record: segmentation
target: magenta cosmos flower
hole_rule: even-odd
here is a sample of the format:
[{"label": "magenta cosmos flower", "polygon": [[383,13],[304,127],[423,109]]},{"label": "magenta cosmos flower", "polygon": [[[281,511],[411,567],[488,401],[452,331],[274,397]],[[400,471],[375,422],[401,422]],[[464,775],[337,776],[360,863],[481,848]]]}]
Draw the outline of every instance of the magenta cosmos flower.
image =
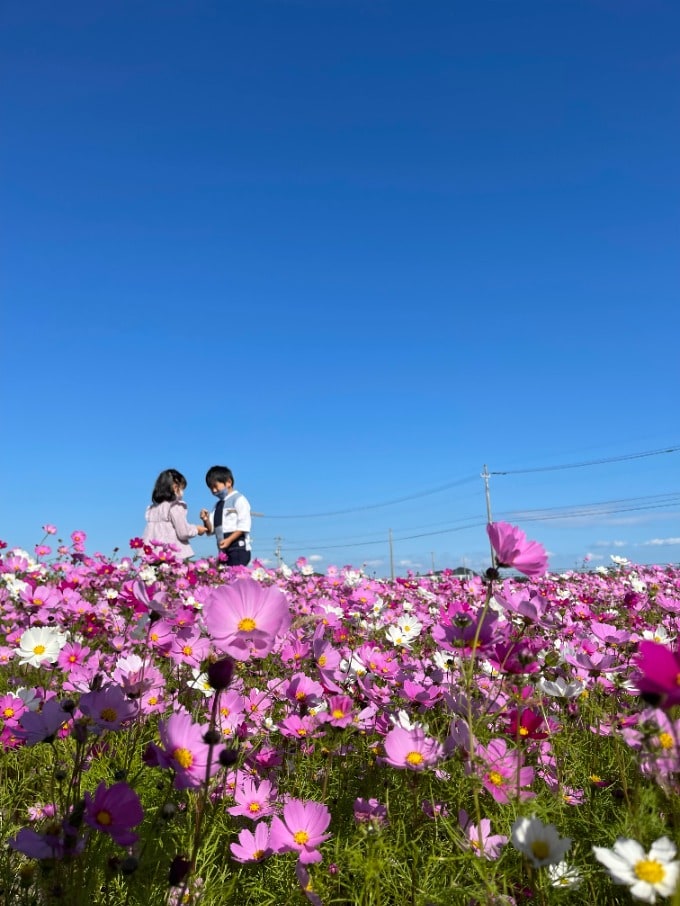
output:
[{"label": "magenta cosmos flower", "polygon": [[322,856],[317,847],[331,835],[325,832],[330,822],[330,813],[325,805],[315,802],[306,802],[292,798],[283,808],[283,819],[274,816],[271,824],[270,845],[275,852],[298,852],[300,862],[305,864],[321,861]]},{"label": "magenta cosmos flower", "polygon": [[409,730],[399,726],[396,726],[385,735],[384,743],[385,755],[384,761],[397,768],[419,771],[437,763],[443,755],[443,747],[435,740],[426,736],[422,728],[416,728]]},{"label": "magenta cosmos flower", "polygon": [[212,760],[213,754],[211,747],[204,742],[204,736],[209,726],[194,723],[189,713],[182,710],[173,714],[167,721],[161,720],[159,724],[159,732],[163,749],[154,746],[154,756],[158,765],[172,768],[175,772],[174,786],[178,789],[197,787],[205,782],[210,761],[209,775],[212,776],[219,769],[219,763],[216,759]]},{"label": "magenta cosmos flower", "polygon": [[270,830],[265,822],[260,822],[255,827],[253,832],[247,829],[241,830],[238,836],[239,842],[230,844],[230,849],[235,860],[244,863],[261,861],[271,855],[273,851],[270,842]]},{"label": "magenta cosmos flower", "polygon": [[264,658],[273,650],[277,635],[288,629],[291,620],[287,598],[281,590],[275,587],[264,587],[254,579],[239,579],[232,584],[214,589],[208,594],[203,611],[204,620],[216,648],[238,660],[245,661],[251,657]]},{"label": "magenta cosmos flower", "polygon": [[641,675],[636,681],[637,688],[644,699],[655,706],[663,709],[667,709],[680,702],[680,652],[671,650],[665,646],[651,641],[641,641],[636,661]]},{"label": "magenta cosmos flower", "polygon": [[487,533],[497,558],[499,567],[512,567],[531,578],[536,578],[544,575],[547,569],[548,561],[544,548],[538,542],[528,541],[524,532],[517,527],[504,522],[487,524]]},{"label": "magenta cosmos flower", "polygon": [[122,846],[129,846],[137,841],[138,835],[130,830],[143,821],[144,813],[138,795],[124,782],[117,783],[108,788],[102,781],[93,796],[86,792],[84,796],[85,804],[84,820],[90,826],[109,835],[117,843]]}]

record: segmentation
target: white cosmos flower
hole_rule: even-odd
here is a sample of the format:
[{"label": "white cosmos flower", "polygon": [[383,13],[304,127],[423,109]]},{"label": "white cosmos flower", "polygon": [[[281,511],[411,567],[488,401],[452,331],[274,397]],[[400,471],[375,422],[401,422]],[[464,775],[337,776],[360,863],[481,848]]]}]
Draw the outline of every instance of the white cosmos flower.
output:
[{"label": "white cosmos flower", "polygon": [[637,841],[627,838],[618,838],[612,849],[594,846],[593,851],[596,859],[606,867],[615,884],[629,885],[631,895],[640,901],[655,904],[657,896],[666,897],[674,893],[680,872],[680,862],[675,860],[677,850],[675,844],[665,836],[658,839],[647,854]]},{"label": "white cosmos flower", "polygon": [[551,681],[541,678],[536,687],[542,692],[547,695],[558,698],[574,698],[579,696],[585,689],[585,685],[581,682],[577,680],[569,682],[559,676],[555,681]]},{"label": "white cosmos flower", "polygon": [[32,666],[39,667],[45,662],[54,663],[57,659],[60,651],[66,642],[66,636],[55,629],[50,627],[37,627],[26,630],[20,638],[17,653],[20,663]]},{"label": "white cosmos flower", "polygon": [[410,649],[412,640],[404,634],[397,625],[391,624],[385,631],[387,639],[396,647],[400,647]]},{"label": "white cosmos flower", "polygon": [[517,819],[512,826],[511,840],[516,849],[526,856],[533,866],[537,868],[558,863],[562,861],[565,854],[571,846],[571,838],[561,838],[553,824],[545,824],[533,815],[531,818],[522,817]]},{"label": "white cosmos flower", "polygon": [[547,871],[552,887],[568,888],[567,887],[576,889],[582,883],[582,878],[578,870],[572,867],[565,861],[560,861],[559,863],[547,866]]},{"label": "white cosmos flower", "polygon": [[157,579],[157,574],[155,569],[151,566],[146,566],[139,571],[138,575],[140,580],[146,584],[150,584],[154,583]]},{"label": "white cosmos flower", "polygon": [[255,567],[251,572],[251,578],[257,581],[261,581],[267,578],[268,574],[266,570],[262,567]]},{"label": "white cosmos flower", "polygon": [[395,714],[389,714],[389,720],[393,725],[410,731],[418,729],[422,729],[426,734],[428,731],[428,725],[422,722],[413,720],[407,711],[402,709]]},{"label": "white cosmos flower", "polygon": [[642,633],[642,639],[653,641],[659,644],[665,644],[673,642],[676,636],[670,636],[666,627],[660,624],[653,629],[644,630]]},{"label": "white cosmos flower", "polygon": [[199,692],[206,697],[213,696],[215,691],[208,679],[207,673],[201,671],[200,668],[193,667],[191,671],[193,678],[187,684],[189,688]]},{"label": "white cosmos flower", "polygon": [[610,555],[610,558],[613,563],[617,565],[625,565],[630,562],[627,558],[616,555]]}]

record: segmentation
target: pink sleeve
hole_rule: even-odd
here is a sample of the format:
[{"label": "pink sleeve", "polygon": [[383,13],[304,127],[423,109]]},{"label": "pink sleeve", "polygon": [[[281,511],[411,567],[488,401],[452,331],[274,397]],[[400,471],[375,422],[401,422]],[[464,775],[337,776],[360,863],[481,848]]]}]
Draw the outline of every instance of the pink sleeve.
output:
[{"label": "pink sleeve", "polygon": [[181,503],[172,505],[169,510],[169,516],[179,540],[184,543],[198,534],[198,529],[196,525],[189,524],[186,517],[186,505]]}]

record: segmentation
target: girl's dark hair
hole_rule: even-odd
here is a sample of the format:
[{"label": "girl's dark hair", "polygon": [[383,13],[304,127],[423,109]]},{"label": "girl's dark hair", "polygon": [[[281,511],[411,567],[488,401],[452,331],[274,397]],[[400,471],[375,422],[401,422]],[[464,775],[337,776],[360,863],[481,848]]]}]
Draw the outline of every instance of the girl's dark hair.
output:
[{"label": "girl's dark hair", "polygon": [[152,493],[152,500],[153,504],[159,504],[166,501],[172,502],[178,498],[174,489],[174,485],[178,485],[183,489],[187,487],[187,482],[184,476],[178,471],[174,469],[167,469],[159,474]]}]

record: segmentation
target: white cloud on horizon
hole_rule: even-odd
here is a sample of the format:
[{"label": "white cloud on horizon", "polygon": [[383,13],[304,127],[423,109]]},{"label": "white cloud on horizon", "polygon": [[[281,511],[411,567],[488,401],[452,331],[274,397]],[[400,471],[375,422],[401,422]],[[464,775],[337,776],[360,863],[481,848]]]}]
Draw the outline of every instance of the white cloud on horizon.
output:
[{"label": "white cloud on horizon", "polygon": [[628,542],[620,540],[614,540],[612,541],[598,541],[594,542],[594,546],[597,547],[609,548],[611,547],[620,548],[628,546]]},{"label": "white cloud on horizon", "polygon": [[637,546],[655,546],[678,545],[680,544],[680,537],[672,537],[670,538],[654,538],[647,541],[642,542]]},{"label": "white cloud on horizon", "polygon": [[324,560],[325,559],[322,555],[316,554],[311,554],[307,559],[311,562],[319,562]]}]

